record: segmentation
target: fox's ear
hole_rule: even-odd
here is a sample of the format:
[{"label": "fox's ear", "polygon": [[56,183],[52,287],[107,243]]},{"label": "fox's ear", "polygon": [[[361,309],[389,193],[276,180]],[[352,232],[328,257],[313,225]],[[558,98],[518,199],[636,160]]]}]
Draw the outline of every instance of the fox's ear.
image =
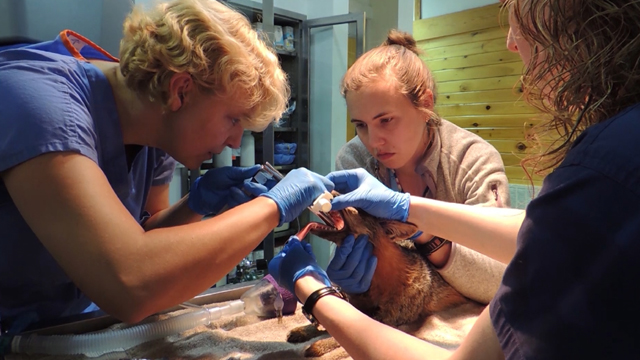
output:
[{"label": "fox's ear", "polygon": [[418,232],[418,228],[415,224],[407,222],[403,222],[392,220],[386,220],[380,219],[379,223],[385,231],[386,235],[390,237],[393,240],[404,240],[409,238],[417,232]]}]

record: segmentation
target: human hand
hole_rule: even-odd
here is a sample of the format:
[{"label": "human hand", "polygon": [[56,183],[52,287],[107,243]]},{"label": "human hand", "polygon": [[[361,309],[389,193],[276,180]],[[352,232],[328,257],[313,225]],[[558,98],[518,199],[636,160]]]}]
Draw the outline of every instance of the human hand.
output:
[{"label": "human hand", "polygon": [[304,168],[299,168],[291,171],[269,191],[260,195],[272,199],[277,205],[280,213],[279,226],[296,218],[302,211],[313,203],[315,199],[324,193],[332,191],[334,187],[333,183],[324,177]]},{"label": "human hand", "polygon": [[335,190],[343,194],[331,200],[332,210],[340,210],[350,206],[359,208],[376,217],[406,222],[408,216],[410,201],[410,195],[406,193],[397,192],[390,189],[383,184],[363,169],[352,170],[336,171],[328,174],[326,178],[335,184]]},{"label": "human hand", "polygon": [[269,262],[268,266],[269,272],[274,279],[293,294],[295,294],[295,282],[304,275],[312,275],[322,282],[327,286],[332,286],[326,273],[317,263],[312,251],[311,244],[307,243],[301,243],[299,239],[295,236],[291,236],[281,251]]},{"label": "human hand", "polygon": [[244,181],[255,175],[260,168],[260,164],[250,167],[226,167],[216,168],[209,170],[203,175],[197,178],[192,187],[189,194],[188,205],[193,211],[201,215],[216,214],[222,210],[226,204],[232,207],[252,199],[242,192],[239,187],[244,185]]},{"label": "human hand", "polygon": [[249,201],[258,196],[269,191],[276,183],[276,181],[271,179],[262,184],[254,182],[250,179],[246,179],[242,185],[231,187],[229,190],[229,194],[228,207],[233,208],[239,205]]},{"label": "human hand", "polygon": [[342,288],[345,292],[355,294],[364,293],[369,289],[377,264],[377,259],[373,254],[373,246],[368,240],[368,235],[359,235],[355,240],[353,235],[348,235],[344,240],[342,244],[336,248],[335,255],[328,266],[327,271],[330,280]]}]

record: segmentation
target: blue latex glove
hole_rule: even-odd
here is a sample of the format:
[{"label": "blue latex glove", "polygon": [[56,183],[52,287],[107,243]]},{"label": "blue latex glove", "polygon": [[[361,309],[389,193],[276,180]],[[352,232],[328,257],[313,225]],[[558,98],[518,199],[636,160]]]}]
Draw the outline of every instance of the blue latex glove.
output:
[{"label": "blue latex glove", "polygon": [[327,271],[330,280],[342,288],[345,292],[355,294],[363,293],[369,289],[377,264],[377,259],[373,254],[373,246],[368,240],[368,235],[359,235],[355,240],[353,235],[348,235],[340,246],[337,247],[334,257],[328,266]]},{"label": "blue latex glove", "polygon": [[[226,204],[231,207],[250,200],[252,198],[242,193],[242,191],[236,187],[243,186],[246,179],[251,178],[260,169],[260,165],[256,165],[251,167],[226,167],[216,168],[209,170],[195,181],[189,193],[188,206],[195,212],[202,215],[216,214],[222,210]],[[231,194],[233,188],[239,191],[233,191],[233,197]],[[234,200],[230,203],[231,198]]]},{"label": "blue latex glove", "polygon": [[244,203],[260,195],[269,191],[276,184],[276,180],[269,180],[265,183],[261,184],[254,182],[250,179],[244,181],[243,186],[232,187],[229,194],[228,207],[231,208]]},{"label": "blue latex glove", "polygon": [[327,175],[327,178],[335,184],[335,190],[343,194],[332,200],[332,210],[340,210],[350,206],[359,208],[376,217],[401,221],[405,222],[408,216],[410,201],[410,195],[406,193],[397,192],[390,189],[383,184],[363,169],[356,169],[354,170],[336,171]]},{"label": "blue latex glove", "polygon": [[332,191],[334,187],[333,183],[324,177],[304,168],[299,168],[291,171],[269,191],[260,195],[270,198],[276,202],[280,214],[279,225],[294,220],[303,210],[309,206],[321,195],[325,192]]},{"label": "blue latex glove", "polygon": [[288,290],[293,294],[295,294],[294,286],[296,281],[304,275],[311,275],[315,277],[326,285],[331,287],[331,283],[325,271],[317,264],[315,256],[313,255],[310,243],[301,243],[299,239],[295,236],[291,236],[280,253],[275,256],[268,264],[269,272],[277,282]]}]

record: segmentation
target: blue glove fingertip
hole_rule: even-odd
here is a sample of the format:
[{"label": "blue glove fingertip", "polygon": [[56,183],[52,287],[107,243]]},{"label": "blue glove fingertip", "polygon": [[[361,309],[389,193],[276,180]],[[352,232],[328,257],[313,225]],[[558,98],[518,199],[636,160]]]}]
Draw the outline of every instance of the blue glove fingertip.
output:
[{"label": "blue glove fingertip", "polygon": [[312,257],[314,261],[318,261],[317,260],[314,253],[313,252],[312,246],[310,243],[306,242],[301,242],[305,251]]},{"label": "blue glove fingertip", "polygon": [[331,261],[328,267],[333,271],[339,271],[344,265],[352,251],[355,240],[354,236],[350,234],[344,239],[341,245],[337,247],[335,252],[334,257]]},{"label": "blue glove fingertip", "polygon": [[237,206],[245,203],[251,200],[252,198],[243,192],[243,191],[236,187],[233,187],[229,189],[229,200],[228,202],[229,208],[233,208]]},{"label": "blue glove fingertip", "polygon": [[244,190],[248,192],[254,196],[259,196],[267,192],[269,190],[266,186],[256,183],[249,181],[245,181],[242,186]]},{"label": "blue glove fingertip", "polygon": [[242,180],[250,178],[257,174],[257,172],[261,169],[261,165],[258,165],[260,164],[248,167],[233,167],[233,171],[230,172],[229,177],[233,179]]}]

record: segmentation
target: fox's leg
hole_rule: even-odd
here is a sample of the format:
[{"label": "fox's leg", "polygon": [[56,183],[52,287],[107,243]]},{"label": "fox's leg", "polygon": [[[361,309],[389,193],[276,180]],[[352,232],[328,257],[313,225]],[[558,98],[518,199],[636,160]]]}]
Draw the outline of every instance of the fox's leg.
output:
[{"label": "fox's leg", "polygon": [[303,326],[298,327],[291,330],[287,337],[287,342],[294,343],[300,343],[305,342],[319,336],[326,334],[328,332],[318,330],[314,325],[310,324],[309,325]]},{"label": "fox's leg", "polygon": [[340,347],[339,343],[332,337],[328,337],[330,338],[321,339],[313,343],[306,349],[304,353],[305,357],[320,357]]}]

